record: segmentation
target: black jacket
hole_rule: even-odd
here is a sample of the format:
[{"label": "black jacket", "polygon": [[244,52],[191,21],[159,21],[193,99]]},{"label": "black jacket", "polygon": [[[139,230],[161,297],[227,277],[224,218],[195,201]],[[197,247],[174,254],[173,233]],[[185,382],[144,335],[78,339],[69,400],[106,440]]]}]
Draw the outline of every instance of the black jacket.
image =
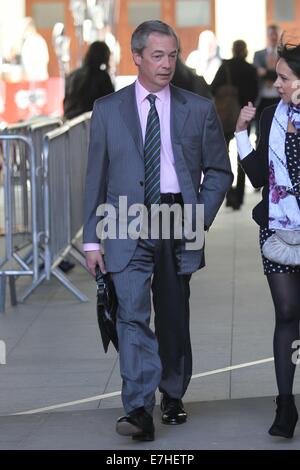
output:
[{"label": "black jacket", "polygon": [[209,99],[212,99],[212,95],[211,95],[209,86],[203,77],[198,75],[179,58],[178,58],[176,63],[176,67],[172,82],[173,85],[184,89]]},{"label": "black jacket", "polygon": [[67,119],[71,119],[85,112],[92,111],[95,100],[99,98],[114,92],[114,88],[109,75],[105,70],[94,70],[83,65],[82,67],[73,71],[70,75],[66,77],[64,107],[64,114]]},{"label": "black jacket", "polygon": [[230,78],[232,83],[238,90],[240,106],[242,107],[248,104],[248,101],[254,102],[258,95],[258,78],[256,68],[242,59],[234,58],[229,60],[225,60],[218,70],[214,79],[211,85],[211,91],[214,96],[218,89],[222,86],[228,83],[226,71],[226,67],[228,67]]},{"label": "black jacket", "polygon": [[276,105],[265,108],[261,116],[260,125],[260,137],[257,148],[242,160],[238,159],[240,164],[249,178],[252,184],[255,188],[259,188],[263,187],[262,196],[262,200],[253,210],[253,218],[257,224],[263,227],[268,227],[269,219],[269,138],[272,122],[277,105]]}]

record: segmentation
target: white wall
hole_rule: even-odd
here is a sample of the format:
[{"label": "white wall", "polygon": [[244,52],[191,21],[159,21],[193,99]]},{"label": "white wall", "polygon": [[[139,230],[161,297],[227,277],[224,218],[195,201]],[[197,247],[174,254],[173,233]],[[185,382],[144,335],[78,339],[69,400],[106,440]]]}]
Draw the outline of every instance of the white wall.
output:
[{"label": "white wall", "polygon": [[248,61],[251,62],[255,51],[265,47],[266,35],[266,0],[216,0],[216,33],[222,58],[227,59],[232,57],[231,50],[233,41],[240,39],[246,41],[249,50]]},{"label": "white wall", "polygon": [[20,19],[25,16],[25,0],[0,0],[0,56],[2,52],[6,42],[11,42],[15,36],[16,32],[16,28],[19,23]]}]

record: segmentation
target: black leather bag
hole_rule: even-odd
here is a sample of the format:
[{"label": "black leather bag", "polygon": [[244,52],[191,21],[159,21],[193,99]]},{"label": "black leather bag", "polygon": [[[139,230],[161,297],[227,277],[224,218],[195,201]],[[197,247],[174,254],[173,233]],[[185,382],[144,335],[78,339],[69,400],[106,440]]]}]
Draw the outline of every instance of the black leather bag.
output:
[{"label": "black leather bag", "polygon": [[105,274],[101,272],[99,267],[96,267],[97,298],[97,318],[102,340],[105,353],[107,352],[110,340],[118,352],[118,339],[116,327],[116,321],[118,302],[113,282],[109,273]]}]

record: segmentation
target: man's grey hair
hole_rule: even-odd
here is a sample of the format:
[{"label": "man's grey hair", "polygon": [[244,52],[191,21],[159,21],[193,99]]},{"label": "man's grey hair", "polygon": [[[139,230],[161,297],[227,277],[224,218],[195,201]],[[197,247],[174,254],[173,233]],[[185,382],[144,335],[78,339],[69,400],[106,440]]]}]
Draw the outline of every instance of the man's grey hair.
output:
[{"label": "man's grey hair", "polygon": [[149,20],[151,21],[146,21],[140,24],[133,33],[131,39],[131,49],[133,53],[137,53],[142,55],[144,49],[146,48],[148,39],[151,33],[156,33],[174,37],[176,41],[177,46],[176,46],[179,51],[179,40],[177,35],[173,29],[167,24],[161,21],[157,20]]}]

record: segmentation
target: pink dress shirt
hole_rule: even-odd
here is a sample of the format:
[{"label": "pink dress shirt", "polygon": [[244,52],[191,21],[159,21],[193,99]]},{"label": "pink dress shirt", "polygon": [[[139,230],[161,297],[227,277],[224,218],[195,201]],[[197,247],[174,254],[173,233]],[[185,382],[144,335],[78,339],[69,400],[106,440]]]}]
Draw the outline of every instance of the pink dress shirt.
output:
[{"label": "pink dress shirt", "polygon": [[[170,88],[169,85],[162,90],[153,94],[157,96],[155,104],[160,120],[161,142],[160,169],[160,193],[179,193],[180,189],[175,167],[175,162],[172,148],[170,127],[171,119],[171,97]],[[138,112],[142,131],[143,141],[145,141],[147,119],[150,107],[150,104],[146,97],[151,93],[142,86],[138,79],[135,81],[135,90]],[[83,245],[84,251],[93,251],[99,249],[99,244],[91,243],[86,243]]]}]

